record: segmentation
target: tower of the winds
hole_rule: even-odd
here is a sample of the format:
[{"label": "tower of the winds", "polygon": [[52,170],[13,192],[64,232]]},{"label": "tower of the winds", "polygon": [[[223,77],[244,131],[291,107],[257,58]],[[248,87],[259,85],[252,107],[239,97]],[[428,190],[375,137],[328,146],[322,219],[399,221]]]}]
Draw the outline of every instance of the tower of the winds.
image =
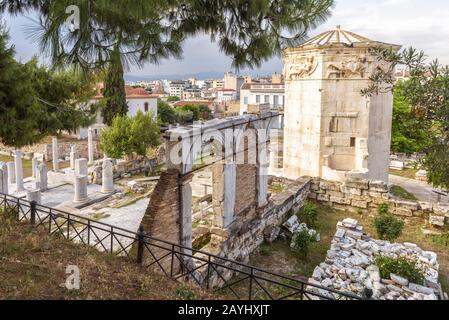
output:
[{"label": "tower of the winds", "polygon": [[369,78],[377,68],[388,69],[389,65],[379,61],[372,53],[372,48],[378,47],[389,48],[398,51],[400,46],[370,40],[364,37],[342,30],[338,26],[335,30],[324,33],[306,42],[299,47],[286,49],[284,53],[284,69],[286,100],[285,107],[284,158],[284,176],[291,179],[296,179],[302,176],[320,177],[324,179],[343,182],[349,178],[362,178],[388,182],[388,174],[392,119],[392,92],[381,93],[370,97],[361,96],[361,90],[369,86],[370,82]]}]

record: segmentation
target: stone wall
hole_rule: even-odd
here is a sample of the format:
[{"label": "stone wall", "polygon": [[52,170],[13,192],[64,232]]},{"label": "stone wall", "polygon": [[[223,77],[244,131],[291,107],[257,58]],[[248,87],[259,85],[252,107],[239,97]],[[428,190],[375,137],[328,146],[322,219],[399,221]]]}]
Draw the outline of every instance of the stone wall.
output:
[{"label": "stone wall", "polygon": [[[78,141],[68,142],[58,142],[59,156],[60,159],[69,159],[72,145],[76,145],[77,157],[80,158],[88,158],[88,142],[83,140]],[[52,144],[36,144],[31,146],[26,146],[20,149],[24,152],[23,153],[25,159],[31,159],[36,154],[43,155],[47,161],[53,161],[52,148]],[[0,143],[0,154],[12,156],[14,155],[14,149],[16,148],[6,146]],[[103,155],[100,149],[98,141],[93,141],[94,147],[94,158],[101,158]]]},{"label": "stone wall", "polygon": [[238,164],[236,170],[236,189],[235,216],[237,220],[241,217],[245,219],[250,219],[254,218],[255,210],[256,206],[257,192],[257,168],[255,165],[247,164]]},{"label": "stone wall", "polygon": [[[156,170],[158,163],[156,158],[151,159],[143,158],[126,161],[113,161],[113,173],[114,179],[118,179],[123,177],[128,174],[137,174],[147,172],[153,172]],[[96,161],[95,166],[91,174],[90,180],[95,184],[102,185],[102,166],[103,160],[98,160],[100,161]]]},{"label": "stone wall", "polygon": [[[174,243],[180,243],[181,232],[180,213],[179,174],[178,170],[168,170],[162,173],[159,181],[152,195],[146,212],[142,220],[142,224],[146,232],[152,237]],[[168,252],[164,249],[152,248],[153,253],[156,258],[160,258]],[[160,261],[166,270],[170,270],[170,266],[171,260],[168,258]],[[151,263],[152,259],[151,255],[147,253],[145,258]],[[163,246],[165,245],[159,242],[156,245]]]},{"label": "stone wall", "polygon": [[[239,217],[227,231],[216,227],[212,229],[211,242],[205,247],[202,250],[225,258],[242,262],[248,262],[250,254],[260,246],[264,241],[264,232],[270,228],[276,227],[281,225],[290,217],[291,213],[297,211],[302,207],[310,192],[310,178],[301,178],[295,181],[289,181],[288,186],[284,192],[274,195],[267,206],[259,210],[256,217],[250,221],[246,221],[246,217]],[[223,281],[214,275],[211,279],[211,285],[220,285]],[[228,271],[222,274],[223,278],[228,279],[232,278],[232,271]],[[205,276],[205,270],[199,269],[199,277]]]},{"label": "stone wall", "polygon": [[433,226],[442,227],[449,223],[449,206],[444,206],[420,201],[416,202],[399,200],[394,198],[389,192],[388,185],[382,182],[377,181],[357,180],[350,180],[344,183],[327,181],[317,178],[313,178],[311,185],[311,193],[308,197],[320,203],[344,210],[349,209],[356,210],[360,209],[365,210],[370,210],[375,209],[381,204],[386,203],[390,204],[391,211],[396,215],[407,217],[422,217],[428,219]]}]

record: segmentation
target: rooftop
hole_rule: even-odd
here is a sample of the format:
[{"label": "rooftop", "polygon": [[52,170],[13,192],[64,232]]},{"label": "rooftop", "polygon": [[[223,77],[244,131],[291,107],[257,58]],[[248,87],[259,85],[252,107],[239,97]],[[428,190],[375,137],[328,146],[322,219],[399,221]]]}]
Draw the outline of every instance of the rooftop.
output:
[{"label": "rooftop", "polygon": [[393,45],[372,40],[349,31],[343,30],[340,26],[336,26],[335,30],[331,30],[320,34],[308,40],[299,46],[299,48],[308,47],[312,46],[317,47],[332,45],[344,45],[350,47],[363,44]]}]

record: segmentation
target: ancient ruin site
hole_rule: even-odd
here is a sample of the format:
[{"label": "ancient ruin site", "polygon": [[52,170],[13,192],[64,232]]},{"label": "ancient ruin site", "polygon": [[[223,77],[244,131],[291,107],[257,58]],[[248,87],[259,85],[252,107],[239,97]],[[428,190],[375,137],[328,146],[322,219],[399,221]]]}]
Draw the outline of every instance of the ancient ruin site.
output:
[{"label": "ancient ruin site", "polygon": [[[13,6],[11,1],[0,1],[0,9],[11,23],[30,10],[43,19],[46,44],[58,52],[49,52],[54,70],[36,59],[24,65],[15,59],[6,28],[0,28],[0,299],[37,299],[306,300],[449,300],[449,198],[447,113],[449,76],[447,66],[429,63],[399,36],[375,37],[368,27],[350,30],[340,25],[313,30],[320,23],[312,22],[302,30],[297,24],[307,9],[284,2],[283,9],[275,10],[276,1],[257,1],[264,9],[246,3],[244,8],[227,2],[210,4],[208,11],[227,16],[216,26],[197,21],[210,17],[193,1],[182,5],[161,3],[158,12],[142,3],[141,12],[129,7],[128,24],[118,25],[125,10],[120,0],[115,11],[98,4],[91,24],[77,32],[77,14],[83,16],[85,7],[71,6],[73,17],[66,41],[54,33],[58,7]],[[224,78],[204,79],[193,77],[133,81],[126,68],[178,56],[182,36],[209,31],[218,35],[221,52],[233,58],[233,67],[265,66],[261,63],[279,53],[279,73],[268,76],[225,74]],[[255,21],[265,15],[281,15],[299,9],[297,20],[281,17],[269,21],[263,33]],[[310,12],[311,20],[322,21],[331,16],[332,1],[320,1],[322,9]],[[276,28],[306,34],[286,40]],[[169,40],[151,33],[162,28]],[[177,23],[158,25],[179,15]],[[28,98],[20,91],[21,86],[29,86]],[[160,16],[153,23],[144,18]],[[23,72],[21,80],[12,76]]]}]

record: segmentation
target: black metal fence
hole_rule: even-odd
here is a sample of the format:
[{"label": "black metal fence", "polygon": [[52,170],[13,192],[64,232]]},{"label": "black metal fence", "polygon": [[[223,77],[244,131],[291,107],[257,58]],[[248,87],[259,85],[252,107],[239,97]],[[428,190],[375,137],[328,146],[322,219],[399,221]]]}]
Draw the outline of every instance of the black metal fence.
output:
[{"label": "black metal fence", "polygon": [[221,257],[151,237],[141,227],[139,231],[135,232],[48,207],[0,193],[0,208],[5,213],[13,214],[18,221],[31,223],[37,227],[44,227],[50,235],[58,235],[68,240],[94,247],[101,251],[128,258],[148,268],[153,272],[158,272],[177,280],[181,279],[193,282],[200,286],[223,294],[232,298],[254,300],[262,300],[266,299],[275,300],[296,299],[303,300],[359,300],[363,298],[348,292],[340,292],[304,281],[274,273]]}]

